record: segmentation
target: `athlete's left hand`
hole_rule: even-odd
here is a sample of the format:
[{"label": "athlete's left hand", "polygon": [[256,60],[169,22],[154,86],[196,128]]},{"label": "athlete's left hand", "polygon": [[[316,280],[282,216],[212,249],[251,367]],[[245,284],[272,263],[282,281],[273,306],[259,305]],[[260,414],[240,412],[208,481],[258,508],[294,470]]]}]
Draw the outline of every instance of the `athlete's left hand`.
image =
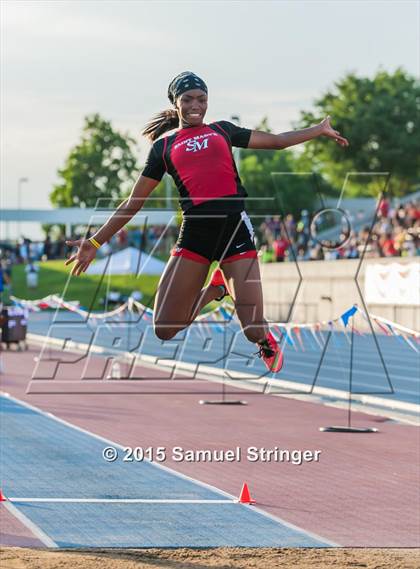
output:
[{"label": "athlete's left hand", "polygon": [[72,247],[78,247],[77,251],[73,254],[65,261],[65,266],[75,262],[71,271],[71,276],[78,276],[82,273],[85,272],[90,264],[95,258],[97,250],[93,244],[87,239],[80,239],[76,240],[66,240],[66,244]]},{"label": "athlete's left hand", "polygon": [[348,140],[341,135],[339,131],[333,129],[330,123],[330,117],[329,115],[320,123],[321,129],[321,134],[331,138],[335,140],[340,146],[345,147],[349,146]]}]

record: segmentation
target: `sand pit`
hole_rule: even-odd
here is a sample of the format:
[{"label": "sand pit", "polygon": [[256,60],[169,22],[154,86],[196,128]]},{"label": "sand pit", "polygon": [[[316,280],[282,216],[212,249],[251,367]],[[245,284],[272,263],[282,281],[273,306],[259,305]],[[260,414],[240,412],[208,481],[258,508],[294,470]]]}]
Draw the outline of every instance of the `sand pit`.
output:
[{"label": "sand pit", "polygon": [[245,569],[255,568],[262,569],[287,568],[302,569],[330,569],[362,568],[367,569],[417,569],[420,565],[420,549],[376,549],[340,548],[318,549],[273,549],[223,548],[198,550],[186,549],[164,550],[151,549],[147,550],[103,550],[99,549],[89,550],[50,550],[15,548],[1,548],[0,562],[3,569],[143,569],[165,568],[170,569],[204,569],[209,568],[228,569],[232,568]]}]

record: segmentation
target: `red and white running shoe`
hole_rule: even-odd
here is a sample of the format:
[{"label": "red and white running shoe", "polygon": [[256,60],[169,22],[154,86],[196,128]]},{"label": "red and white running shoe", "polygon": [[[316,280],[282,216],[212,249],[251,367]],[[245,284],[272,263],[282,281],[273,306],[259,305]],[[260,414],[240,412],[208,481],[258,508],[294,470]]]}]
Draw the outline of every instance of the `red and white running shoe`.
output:
[{"label": "red and white running shoe", "polygon": [[223,288],[223,294],[219,297],[214,300],[220,301],[228,295],[229,295],[229,292],[225,283],[222,271],[218,267],[213,273],[209,284],[213,286],[217,286]]},{"label": "red and white running shoe", "polygon": [[257,344],[259,346],[259,350],[256,354],[261,358],[262,358],[266,366],[270,372],[278,372],[282,368],[284,360],[283,354],[277,342],[272,334],[269,331],[265,339]]}]

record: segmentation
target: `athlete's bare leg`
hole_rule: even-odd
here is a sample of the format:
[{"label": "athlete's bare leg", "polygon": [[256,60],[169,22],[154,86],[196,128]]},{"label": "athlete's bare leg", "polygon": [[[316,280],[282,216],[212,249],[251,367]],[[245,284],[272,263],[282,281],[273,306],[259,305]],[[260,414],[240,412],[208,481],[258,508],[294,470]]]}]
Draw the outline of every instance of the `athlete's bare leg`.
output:
[{"label": "athlete's bare leg", "polygon": [[223,273],[231,296],[235,304],[237,314],[240,321],[243,332],[249,341],[256,343],[264,339],[269,330],[267,322],[264,318],[263,313],[263,298],[259,263],[257,258],[248,258],[235,261],[222,263],[221,268]]},{"label": "athlete's bare leg", "polygon": [[154,306],[154,327],[155,333],[161,340],[168,340],[172,338],[180,331],[188,327],[203,307],[222,294],[219,287],[210,286],[203,288],[210,266],[182,257],[171,256],[159,283]]}]

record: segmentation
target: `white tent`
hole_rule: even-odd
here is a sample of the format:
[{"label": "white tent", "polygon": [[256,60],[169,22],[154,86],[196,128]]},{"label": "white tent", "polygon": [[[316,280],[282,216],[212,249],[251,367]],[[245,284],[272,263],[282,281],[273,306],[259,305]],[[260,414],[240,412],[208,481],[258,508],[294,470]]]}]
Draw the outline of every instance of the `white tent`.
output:
[{"label": "white tent", "polygon": [[164,269],[165,263],[133,247],[129,247],[116,253],[113,253],[110,258],[106,257],[97,261],[89,266],[86,272],[87,274],[96,275],[104,273],[108,275],[134,274],[161,275]]}]

